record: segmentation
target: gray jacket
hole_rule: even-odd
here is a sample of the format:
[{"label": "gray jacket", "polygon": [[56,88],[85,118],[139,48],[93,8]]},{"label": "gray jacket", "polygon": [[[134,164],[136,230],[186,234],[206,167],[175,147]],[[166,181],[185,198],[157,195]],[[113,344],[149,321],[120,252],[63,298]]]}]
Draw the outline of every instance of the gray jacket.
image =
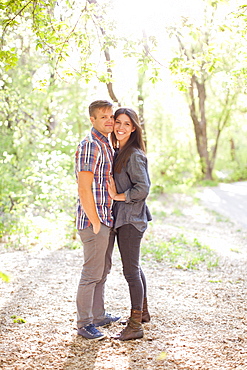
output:
[{"label": "gray jacket", "polygon": [[138,149],[134,149],[125,167],[122,168],[121,173],[114,173],[114,178],[118,194],[119,193],[125,193],[126,197],[126,201],[114,201],[113,205],[114,227],[116,229],[125,224],[131,224],[136,227],[139,231],[144,232],[147,227],[147,222],[152,219],[151,215],[145,201],[148,195],[150,187],[150,180],[147,167],[147,159],[144,153]]}]

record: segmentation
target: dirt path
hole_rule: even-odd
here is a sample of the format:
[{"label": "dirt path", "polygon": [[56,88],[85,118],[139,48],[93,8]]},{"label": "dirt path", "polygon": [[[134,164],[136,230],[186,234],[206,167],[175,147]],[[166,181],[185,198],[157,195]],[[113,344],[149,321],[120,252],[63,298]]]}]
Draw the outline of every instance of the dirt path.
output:
[{"label": "dirt path", "polygon": [[239,223],[243,227],[247,228],[247,181],[237,182],[228,184],[222,183],[215,187],[208,188],[204,188],[200,195],[205,205],[224,215],[230,219]]},{"label": "dirt path", "polygon": [[[197,270],[182,270],[169,267],[167,263],[144,259],[142,263],[148,282],[148,294],[152,319],[151,323],[145,325],[145,337],[141,340],[122,342],[111,339],[110,335],[119,331],[122,327],[117,323],[103,330],[110,337],[97,343],[91,342],[77,336],[75,328],[75,296],[82,263],[82,249],[72,250],[66,249],[50,250],[41,248],[30,251],[5,252],[0,255],[1,259],[0,270],[10,274],[12,278],[9,283],[0,282],[0,308],[1,312],[0,349],[0,368],[8,370],[32,369],[101,370],[107,369],[124,370],[146,369],[213,370],[247,369],[247,312],[246,293],[247,271],[247,232],[238,226],[219,217],[202,206],[193,202],[190,197],[178,197],[164,200],[165,218],[155,217],[152,227],[153,232],[165,239],[182,232],[187,238],[195,238],[217,250],[220,259],[218,267],[210,271],[205,268]],[[127,317],[129,310],[129,302],[127,286],[122,275],[119,255],[116,249],[114,255],[114,266],[107,282],[106,305],[108,312]],[[12,315],[19,316],[27,321],[21,324],[13,323]],[[173,211],[179,208],[181,213]]]}]

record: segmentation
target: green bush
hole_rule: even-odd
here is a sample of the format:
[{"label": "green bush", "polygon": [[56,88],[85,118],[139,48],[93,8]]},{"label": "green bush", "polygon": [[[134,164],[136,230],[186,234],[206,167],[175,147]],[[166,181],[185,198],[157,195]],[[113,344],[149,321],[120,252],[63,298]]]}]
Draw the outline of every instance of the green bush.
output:
[{"label": "green bush", "polygon": [[206,265],[209,270],[218,265],[218,258],[216,254],[212,249],[205,245],[203,245],[196,239],[192,240],[187,240],[183,234],[179,235],[171,238],[167,241],[161,240],[148,240],[148,243],[144,241],[142,248],[142,255],[147,258],[150,257],[155,258],[158,262],[167,261],[173,267],[181,269],[196,269],[202,265]]}]

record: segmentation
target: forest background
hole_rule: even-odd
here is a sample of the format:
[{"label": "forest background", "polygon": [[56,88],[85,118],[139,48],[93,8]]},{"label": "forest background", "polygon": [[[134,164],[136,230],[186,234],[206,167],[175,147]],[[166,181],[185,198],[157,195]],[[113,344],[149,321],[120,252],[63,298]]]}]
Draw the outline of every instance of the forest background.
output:
[{"label": "forest background", "polygon": [[75,227],[75,208],[77,192],[74,174],[74,153],[79,142],[90,128],[88,105],[95,99],[107,99],[113,101],[115,106],[130,106],[138,111],[146,142],[150,174],[152,183],[151,198],[172,191],[189,191],[199,185],[214,185],[219,182],[229,182],[247,179],[247,153],[246,88],[247,70],[246,1],[216,0],[173,1],[163,0],[144,1],[90,0],[14,0],[0,2],[1,33],[0,68],[1,191],[0,200],[0,236],[3,247],[19,247],[35,244],[44,228],[58,225],[64,246],[77,247]]}]

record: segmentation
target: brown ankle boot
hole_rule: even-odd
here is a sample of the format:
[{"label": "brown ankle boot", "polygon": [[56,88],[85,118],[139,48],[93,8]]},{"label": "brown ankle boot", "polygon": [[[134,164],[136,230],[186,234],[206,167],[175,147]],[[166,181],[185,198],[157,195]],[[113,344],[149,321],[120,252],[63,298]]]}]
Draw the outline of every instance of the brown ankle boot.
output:
[{"label": "brown ankle boot", "polygon": [[145,323],[150,322],[151,318],[149,313],[148,311],[147,298],[144,298],[143,303],[142,319],[142,323]]},{"label": "brown ankle boot", "polygon": [[125,340],[138,339],[143,337],[143,331],[141,322],[142,318],[142,311],[135,310],[131,310],[131,315],[127,322],[127,326],[118,334],[113,338],[121,340],[123,341]]}]

